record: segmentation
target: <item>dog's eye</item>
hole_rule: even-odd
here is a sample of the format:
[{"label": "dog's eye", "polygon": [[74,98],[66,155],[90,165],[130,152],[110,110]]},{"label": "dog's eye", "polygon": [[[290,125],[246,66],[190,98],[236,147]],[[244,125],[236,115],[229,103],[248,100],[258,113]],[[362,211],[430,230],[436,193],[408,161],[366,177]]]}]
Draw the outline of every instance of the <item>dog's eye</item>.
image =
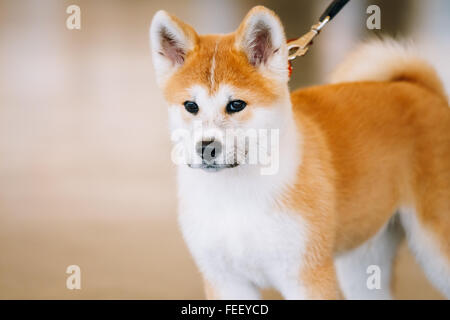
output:
[{"label": "dog's eye", "polygon": [[195,102],[191,101],[185,101],[184,103],[185,109],[189,112],[193,114],[195,114],[199,111],[199,107],[198,106]]},{"label": "dog's eye", "polygon": [[238,112],[242,110],[246,107],[247,103],[241,100],[234,100],[232,101],[231,101],[227,104],[226,109],[227,113],[233,113]]}]

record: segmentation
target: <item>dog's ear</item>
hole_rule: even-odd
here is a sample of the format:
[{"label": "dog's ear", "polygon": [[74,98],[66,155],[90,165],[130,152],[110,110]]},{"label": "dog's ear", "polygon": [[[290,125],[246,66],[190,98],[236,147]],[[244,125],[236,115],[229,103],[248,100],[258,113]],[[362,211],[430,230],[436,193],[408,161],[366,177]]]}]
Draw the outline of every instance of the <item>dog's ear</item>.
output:
[{"label": "dog's ear", "polygon": [[248,58],[249,63],[259,69],[271,71],[275,75],[288,79],[288,53],[284,30],[282,25],[279,19],[274,12],[262,6],[257,6],[250,10],[239,27],[236,33],[236,46],[238,50],[244,51]]},{"label": "dog's ear", "polygon": [[198,40],[198,36],[192,27],[184,23],[177,18],[161,10],[156,13],[153,18],[150,29],[150,40],[154,67],[156,72],[158,83],[162,83],[168,77],[179,67],[183,64],[189,52],[194,49]]}]

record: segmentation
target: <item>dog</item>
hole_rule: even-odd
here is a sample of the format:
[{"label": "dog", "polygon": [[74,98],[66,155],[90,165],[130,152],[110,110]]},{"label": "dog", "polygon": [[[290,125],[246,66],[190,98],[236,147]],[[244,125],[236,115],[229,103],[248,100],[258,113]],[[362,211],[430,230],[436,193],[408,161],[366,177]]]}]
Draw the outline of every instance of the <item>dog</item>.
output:
[{"label": "dog", "polygon": [[[450,110],[444,88],[434,69],[408,48],[392,40],[371,41],[354,50],[332,75],[331,83],[290,92],[288,88],[289,72],[287,44],[282,24],[274,12],[262,6],[252,8],[234,33],[220,35],[198,35],[192,27],[164,11],[158,11],[153,18],[150,28],[152,58],[158,84],[168,105],[171,134],[183,132],[196,136],[189,143],[177,144],[187,160],[178,166],[179,221],[184,239],[204,279],[205,292],[207,299],[260,299],[262,288],[275,288],[286,299],[391,299],[390,284],[393,263],[399,243],[404,238],[431,282],[446,296],[450,298]],[[253,130],[276,131],[269,148],[259,141],[257,147],[267,151],[268,159],[278,158],[278,164],[267,174],[267,163],[249,163],[249,142],[227,148],[226,130]],[[200,124],[201,134],[193,133]]]}]

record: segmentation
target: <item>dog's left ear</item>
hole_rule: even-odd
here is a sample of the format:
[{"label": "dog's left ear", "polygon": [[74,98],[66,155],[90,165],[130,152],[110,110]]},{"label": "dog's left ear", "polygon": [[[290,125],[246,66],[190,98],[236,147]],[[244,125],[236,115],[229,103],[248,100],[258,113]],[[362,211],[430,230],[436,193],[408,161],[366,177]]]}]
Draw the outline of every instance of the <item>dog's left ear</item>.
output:
[{"label": "dog's left ear", "polygon": [[236,33],[236,44],[237,49],[243,51],[247,56],[250,64],[262,71],[268,71],[273,75],[288,80],[288,53],[285,35],[283,27],[279,19],[274,12],[262,6],[257,6],[250,10],[239,27]]}]

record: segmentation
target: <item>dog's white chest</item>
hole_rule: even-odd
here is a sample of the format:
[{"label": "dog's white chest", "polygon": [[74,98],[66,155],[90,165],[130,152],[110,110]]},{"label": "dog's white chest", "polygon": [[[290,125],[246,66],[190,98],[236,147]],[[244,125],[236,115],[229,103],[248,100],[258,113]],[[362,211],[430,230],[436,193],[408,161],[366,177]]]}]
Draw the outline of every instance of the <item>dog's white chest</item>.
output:
[{"label": "dog's white chest", "polygon": [[248,281],[259,287],[276,286],[281,283],[284,277],[291,277],[298,273],[304,245],[304,227],[298,214],[277,211],[263,199],[244,197],[229,197],[220,193],[201,199],[190,199],[181,203],[180,221],[184,237],[199,267],[206,277],[228,281]]}]

